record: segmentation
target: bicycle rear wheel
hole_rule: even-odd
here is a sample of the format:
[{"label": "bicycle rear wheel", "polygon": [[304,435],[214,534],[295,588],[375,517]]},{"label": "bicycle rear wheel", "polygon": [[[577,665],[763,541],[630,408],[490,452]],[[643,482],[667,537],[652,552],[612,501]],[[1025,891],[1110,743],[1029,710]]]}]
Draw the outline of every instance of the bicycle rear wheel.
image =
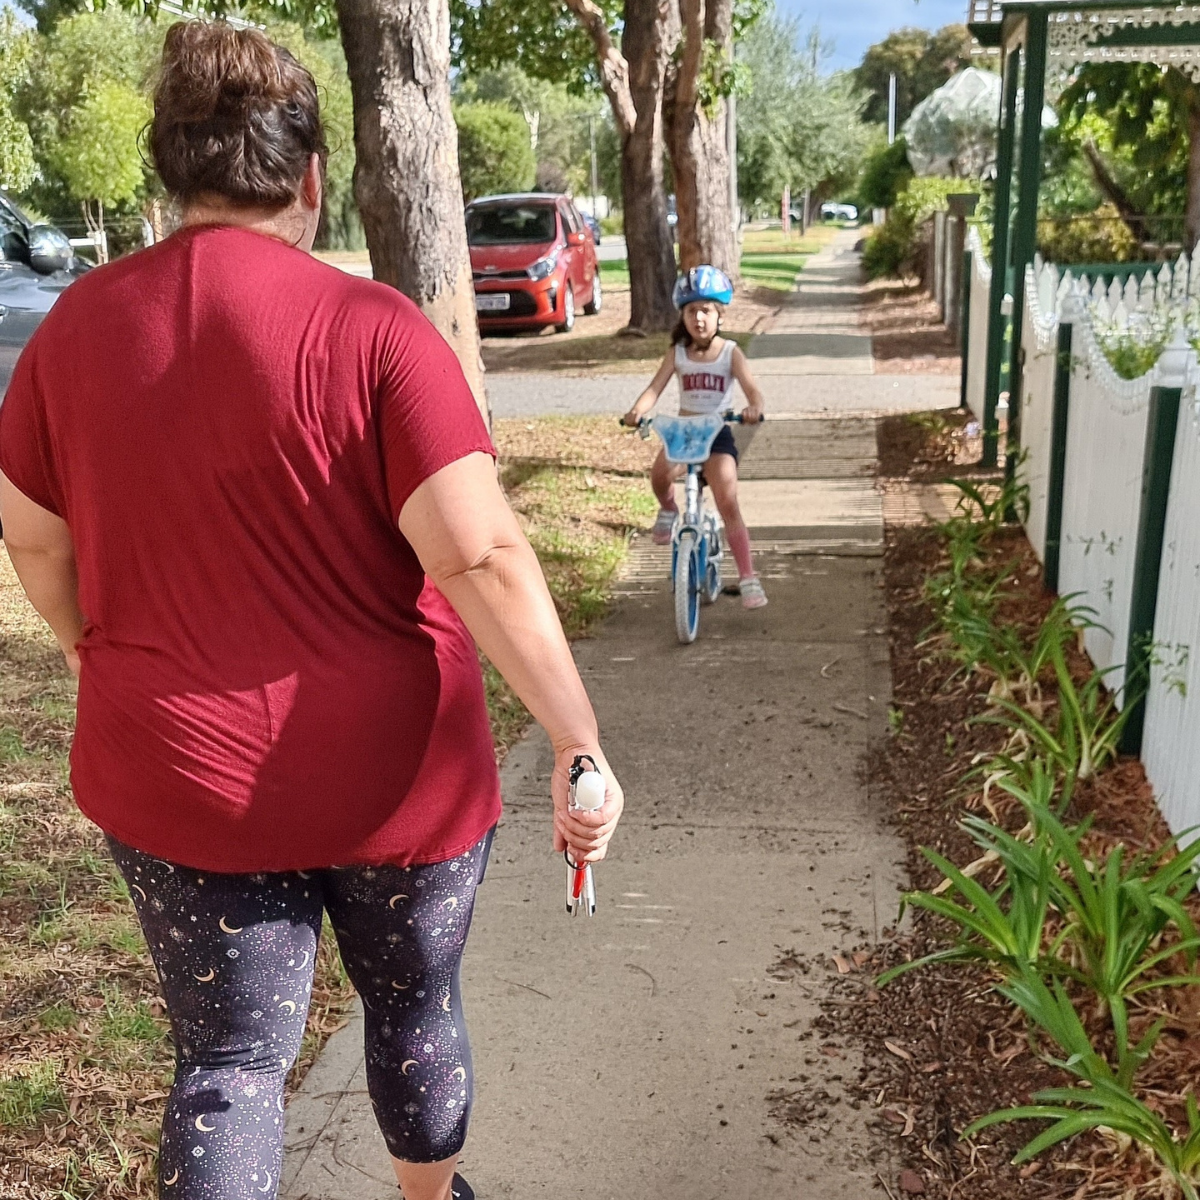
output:
[{"label": "bicycle rear wheel", "polygon": [[697,636],[699,623],[701,582],[699,574],[696,534],[692,531],[687,531],[680,535],[676,550],[674,582],[675,619],[678,638],[681,643],[691,644]]}]

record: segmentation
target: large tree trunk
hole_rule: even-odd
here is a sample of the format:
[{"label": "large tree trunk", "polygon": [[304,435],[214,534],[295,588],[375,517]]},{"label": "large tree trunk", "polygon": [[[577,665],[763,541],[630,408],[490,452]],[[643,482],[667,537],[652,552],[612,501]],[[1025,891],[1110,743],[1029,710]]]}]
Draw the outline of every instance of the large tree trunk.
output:
[{"label": "large tree trunk", "polygon": [[681,269],[686,270],[702,263],[712,263],[736,281],[738,275],[739,255],[731,205],[730,164],[727,140],[725,103],[722,99],[707,113],[698,100],[705,41],[712,42],[727,55],[731,41],[732,0],[679,0],[684,42],[683,51],[668,88],[669,100],[664,107],[668,115],[669,143],[676,194]]},{"label": "large tree trunk", "polygon": [[[622,48],[629,66],[630,95],[637,117],[623,143],[621,156],[624,224],[631,275],[631,328],[648,331],[670,329],[677,318],[671,298],[676,272],[674,245],[668,221],[662,169],[664,146],[662,99],[667,67],[676,40],[673,36],[673,0],[626,0]],[[635,278],[632,267],[636,262],[640,268]]]},{"label": "large tree trunk", "polygon": [[621,51],[613,44],[603,12],[592,0],[564,0],[594,42],[602,85],[611,105],[622,148],[621,165],[624,222],[631,287],[630,329],[646,332],[669,329],[676,318],[671,297],[676,272],[673,241],[668,223],[662,177],[663,133],[661,106],[666,69],[677,37],[672,0],[626,0]]},{"label": "large tree trunk", "polygon": [[448,0],[335,0],[352,90],[356,157],[354,185],[375,279],[399,289],[417,303],[454,350],[484,415],[488,416],[457,155],[457,133],[451,111],[449,85],[450,55]]}]

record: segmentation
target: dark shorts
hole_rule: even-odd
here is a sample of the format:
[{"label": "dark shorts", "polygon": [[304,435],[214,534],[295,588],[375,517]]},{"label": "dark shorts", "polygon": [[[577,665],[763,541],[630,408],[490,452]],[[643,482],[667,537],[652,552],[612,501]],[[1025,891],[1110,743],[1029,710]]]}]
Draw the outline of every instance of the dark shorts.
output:
[{"label": "dark shorts", "polygon": [[724,454],[732,457],[736,463],[739,457],[738,451],[730,424],[725,424],[716,438],[711,448],[710,455]]}]

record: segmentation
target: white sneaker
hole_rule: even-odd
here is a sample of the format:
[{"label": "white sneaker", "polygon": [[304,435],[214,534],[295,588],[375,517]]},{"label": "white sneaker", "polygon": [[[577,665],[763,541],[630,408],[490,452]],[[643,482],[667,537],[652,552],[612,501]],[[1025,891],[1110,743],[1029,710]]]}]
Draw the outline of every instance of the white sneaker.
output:
[{"label": "white sneaker", "polygon": [[739,588],[744,609],[756,609],[768,605],[768,599],[758,576],[752,576],[739,580]]},{"label": "white sneaker", "polygon": [[655,544],[666,545],[671,542],[672,534],[678,514],[676,510],[668,510],[663,507],[659,512],[651,532],[652,540]]}]

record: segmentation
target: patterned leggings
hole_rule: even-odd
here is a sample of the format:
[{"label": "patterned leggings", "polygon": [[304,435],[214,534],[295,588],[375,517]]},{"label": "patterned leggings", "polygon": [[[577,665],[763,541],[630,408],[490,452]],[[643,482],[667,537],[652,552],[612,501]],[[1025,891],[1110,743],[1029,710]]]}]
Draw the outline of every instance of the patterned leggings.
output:
[{"label": "patterned leggings", "polygon": [[110,849],[130,888],[169,1010],[177,1057],[176,1077],[165,1114],[159,1166],[162,1194],[170,1200],[272,1200],[277,1186],[282,1159],[284,1082],[302,1044],[323,910],[329,912],[344,964],[365,1008],[367,1081],[375,1113],[391,1155],[409,1162],[436,1162],[456,1155],[465,1140],[473,1089],[471,1056],[461,1007],[458,972],[478,884],[483,878],[492,834],[466,853],[442,864],[409,867],[356,867],[251,875],[217,874],[163,862],[109,839]]}]

